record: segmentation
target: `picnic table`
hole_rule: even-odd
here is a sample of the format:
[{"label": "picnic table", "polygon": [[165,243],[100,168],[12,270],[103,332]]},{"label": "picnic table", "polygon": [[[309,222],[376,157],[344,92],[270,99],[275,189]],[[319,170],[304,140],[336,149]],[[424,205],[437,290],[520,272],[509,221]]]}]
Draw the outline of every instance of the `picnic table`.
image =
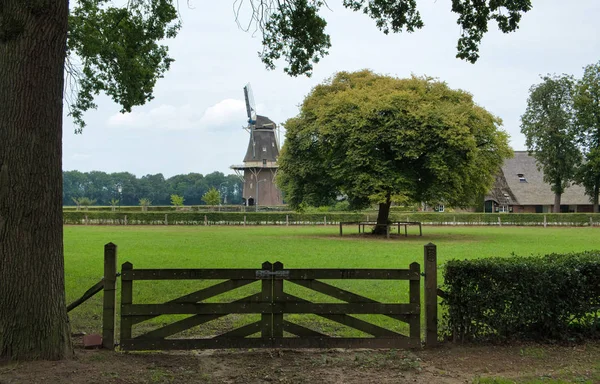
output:
[{"label": "picnic table", "polygon": [[[388,224],[381,224],[382,226],[386,226],[386,234],[389,239],[390,229],[397,226],[399,236],[401,233],[401,227],[404,226],[404,234],[406,238],[408,236],[407,227],[411,225],[419,225],[419,236],[422,236],[422,226],[421,222],[405,221],[395,221]],[[377,222],[369,221],[360,221],[356,222],[339,222],[340,236],[344,235],[343,234],[343,225],[357,225],[359,234],[361,233],[365,233],[365,226],[373,226],[378,225]]]}]

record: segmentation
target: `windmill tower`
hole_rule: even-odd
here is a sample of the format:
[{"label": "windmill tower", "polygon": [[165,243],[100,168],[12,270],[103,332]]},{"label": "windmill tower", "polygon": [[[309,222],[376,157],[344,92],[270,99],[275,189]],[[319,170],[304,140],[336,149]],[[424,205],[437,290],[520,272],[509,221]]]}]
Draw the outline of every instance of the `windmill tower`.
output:
[{"label": "windmill tower", "polygon": [[234,165],[230,167],[236,172],[243,182],[243,196],[246,206],[266,206],[283,205],[281,191],[276,187],[275,180],[278,168],[277,161],[279,154],[279,146],[276,134],[277,125],[266,116],[257,115],[253,95],[249,83],[244,88],[245,99],[248,119],[248,124],[245,128],[249,133],[249,141],[243,165]]}]

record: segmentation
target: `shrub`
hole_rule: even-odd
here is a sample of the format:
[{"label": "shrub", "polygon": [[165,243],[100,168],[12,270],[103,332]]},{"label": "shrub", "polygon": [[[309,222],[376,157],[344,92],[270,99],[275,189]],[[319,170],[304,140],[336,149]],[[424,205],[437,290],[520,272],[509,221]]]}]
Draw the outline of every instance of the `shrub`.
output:
[{"label": "shrub", "polygon": [[461,261],[453,260],[446,264],[444,270],[444,289],[447,295],[441,303],[447,308],[445,319],[447,332],[459,340],[504,340],[508,339],[537,340],[550,339],[559,340],[596,335],[600,329],[598,318],[600,311],[600,251],[589,251],[584,253],[560,254],[532,257],[488,258]]}]

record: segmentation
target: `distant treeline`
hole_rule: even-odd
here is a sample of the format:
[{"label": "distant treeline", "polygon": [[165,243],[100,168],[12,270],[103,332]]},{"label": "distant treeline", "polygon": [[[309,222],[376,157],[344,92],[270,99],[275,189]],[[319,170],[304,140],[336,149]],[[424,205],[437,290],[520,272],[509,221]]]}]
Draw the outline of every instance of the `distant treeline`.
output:
[{"label": "distant treeline", "polygon": [[[204,176],[198,173],[190,173],[186,175],[178,175],[165,179],[161,173],[153,175],[146,175],[139,178],[129,172],[108,173],[97,171],[88,172],[70,171],[63,171],[63,205],[75,205],[73,198],[85,197],[94,200],[96,205],[109,205],[112,199],[120,200],[118,204],[127,206],[138,205],[140,199],[146,198],[151,200],[152,205],[171,205],[170,195],[184,196],[184,205],[199,205],[205,203],[200,199],[209,189],[213,187],[220,191],[225,204],[242,204],[242,181],[235,175],[225,175],[220,172],[214,172]],[[121,193],[117,192],[119,184],[121,188]]]}]

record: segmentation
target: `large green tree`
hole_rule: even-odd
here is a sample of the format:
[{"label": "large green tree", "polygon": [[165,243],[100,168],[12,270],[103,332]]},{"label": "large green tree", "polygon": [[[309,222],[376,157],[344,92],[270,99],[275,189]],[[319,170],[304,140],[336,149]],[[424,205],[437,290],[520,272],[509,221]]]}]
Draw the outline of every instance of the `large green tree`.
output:
[{"label": "large green tree", "polygon": [[[76,87],[67,104],[79,130],[84,127],[84,112],[95,107],[94,97],[101,92],[107,94],[126,111],[151,99],[154,85],[169,67],[172,60],[161,40],[175,36],[179,28],[175,0],[123,0],[120,5],[108,0],[50,0],[1,0],[0,8],[0,266],[0,358],[30,359],[35,358],[56,359],[68,356],[71,350],[65,302],[61,210],[62,118],[64,81]],[[290,75],[310,74],[314,62],[327,53],[330,43],[319,9],[327,4],[321,0],[252,0],[244,4],[251,8],[254,24],[263,35],[264,49],[260,57],[271,69],[280,58],[289,64],[284,68]],[[458,46],[458,56],[473,62],[477,59],[477,47],[491,20],[495,21],[503,32],[516,30],[522,14],[531,8],[531,0],[500,0],[494,1],[452,0],[452,11],[457,13],[462,32]],[[423,23],[416,7],[417,0],[343,0],[344,6],[368,14],[385,33],[421,28]]]},{"label": "large green tree", "polygon": [[584,159],[577,173],[577,182],[583,185],[593,205],[593,212],[597,213],[599,209],[600,171],[600,62],[585,67],[583,76],[576,84],[574,101],[576,129],[576,135],[579,143],[583,151]]},{"label": "large green tree", "polygon": [[568,75],[556,76],[549,75],[542,78],[542,83],[531,86],[526,110],[521,119],[521,132],[526,136],[526,143],[529,153],[533,155],[536,160],[537,166],[544,172],[544,181],[550,184],[555,196],[553,212],[560,213],[561,196],[574,178],[577,167],[581,159],[581,154],[576,144],[575,137],[573,106],[574,79]]},{"label": "large green tree", "polygon": [[[280,158],[279,185],[285,193],[290,206],[297,207],[303,204],[320,205],[337,196],[346,196],[352,208],[363,208],[374,203],[379,203],[378,223],[387,225],[391,201],[396,200],[419,202],[439,202],[458,207],[475,205],[477,197],[488,191],[504,159],[512,154],[507,142],[507,134],[499,128],[502,121],[474,103],[471,95],[463,91],[450,89],[445,83],[429,78],[401,79],[380,75],[366,70],[352,73],[341,72],[312,90],[301,106],[300,114],[286,122],[286,140]],[[378,224],[374,231],[381,232],[385,228]]]}]

